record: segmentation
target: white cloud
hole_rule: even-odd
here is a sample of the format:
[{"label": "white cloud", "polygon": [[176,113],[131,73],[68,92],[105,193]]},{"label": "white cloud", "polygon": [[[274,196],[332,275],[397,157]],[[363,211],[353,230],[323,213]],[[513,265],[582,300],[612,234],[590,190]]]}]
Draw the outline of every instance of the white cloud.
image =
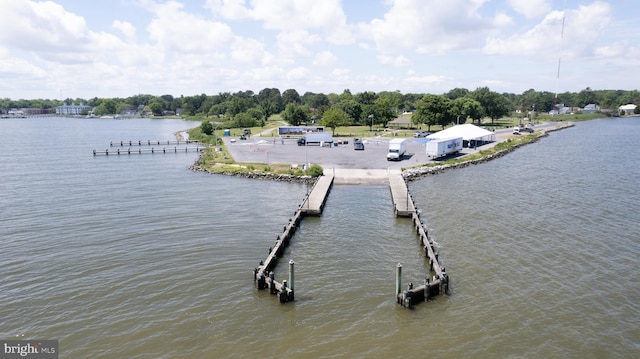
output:
[{"label": "white cloud", "polygon": [[483,33],[491,29],[491,21],[482,19],[478,12],[479,7],[483,4],[484,0],[457,0],[430,2],[419,0],[397,0],[390,2],[392,6],[382,19],[377,18],[366,24],[361,24],[361,33],[370,33],[376,44],[378,51],[384,53],[394,53],[404,51],[433,55],[441,55],[457,49],[465,48],[474,45]]},{"label": "white cloud", "polygon": [[233,60],[245,64],[267,65],[273,63],[273,56],[264,49],[264,44],[254,39],[236,37],[236,40],[231,45],[231,56]]},{"label": "white cloud", "polygon": [[336,62],[337,59],[335,55],[329,51],[323,51],[315,55],[313,62],[313,65],[320,66],[327,66],[332,64]]},{"label": "white cloud", "polygon": [[378,59],[382,64],[386,65],[390,65],[399,67],[403,67],[410,66],[413,62],[408,58],[402,55],[380,55],[379,54]]},{"label": "white cloud", "polygon": [[182,4],[174,1],[170,1],[162,4],[157,4],[151,9],[156,16],[147,27],[152,40],[156,41],[157,45],[166,50],[178,52],[202,52],[206,53],[219,51],[218,49],[222,46],[228,45],[234,38],[233,32],[227,24],[210,20],[185,12]]},{"label": "white cloud", "polygon": [[278,33],[276,37],[278,49],[282,55],[290,57],[301,56],[306,57],[310,56],[311,52],[308,48],[308,46],[319,42],[319,38],[316,36],[309,33],[305,30],[294,30],[296,31],[282,32]]},{"label": "white cloud", "polygon": [[543,16],[551,10],[551,6],[547,0],[508,0],[508,4],[518,13],[523,15],[528,18],[533,18]]},{"label": "white cloud", "polygon": [[487,38],[483,52],[487,54],[518,54],[523,55],[546,54],[550,52],[572,56],[584,55],[586,53],[592,53],[600,32],[613,18],[608,4],[598,2],[588,6],[581,6],[576,10],[568,11],[565,15],[564,11],[554,11],[550,13],[538,24],[526,32],[509,36],[505,38],[497,37]]},{"label": "white cloud", "polygon": [[307,68],[303,67],[297,67],[290,69],[286,74],[286,79],[289,80],[293,80],[295,81],[308,79],[310,77],[311,73]]},{"label": "white cloud", "polygon": [[2,0],[1,5],[3,16],[0,22],[0,43],[22,49],[31,49],[38,48],[44,50],[66,49],[68,50],[86,46],[89,41],[90,32],[84,18],[68,12],[61,6],[52,2],[36,2],[20,0],[16,1]]},{"label": "white cloud", "polygon": [[503,12],[499,12],[499,13],[495,15],[492,22],[495,27],[501,28],[514,24],[514,21],[512,17],[507,15]]},{"label": "white cloud", "polygon": [[131,40],[135,39],[136,32],[136,28],[130,23],[117,20],[115,20],[112,24],[113,28],[120,31],[127,39]]},{"label": "white cloud", "polygon": [[245,18],[250,16],[250,11],[245,5],[245,0],[206,0],[204,7],[209,9],[216,17],[221,17],[225,19],[240,19]]}]

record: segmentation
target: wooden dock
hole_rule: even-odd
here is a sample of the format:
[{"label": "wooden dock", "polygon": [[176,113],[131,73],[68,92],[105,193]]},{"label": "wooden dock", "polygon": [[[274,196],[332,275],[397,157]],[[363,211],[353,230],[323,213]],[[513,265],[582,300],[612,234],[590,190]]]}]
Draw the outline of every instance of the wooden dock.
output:
[{"label": "wooden dock", "polygon": [[446,295],[449,291],[449,277],[441,263],[434,242],[429,236],[427,227],[420,217],[420,212],[414,209],[411,217],[417,235],[425,252],[425,257],[429,258],[429,272],[425,275],[422,285],[416,287],[410,282],[406,290],[401,290],[402,284],[401,274],[402,266],[399,262],[396,271],[396,302],[407,308],[412,308],[412,306],[420,302],[425,301],[436,295]]},{"label": "wooden dock", "polygon": [[389,183],[392,196],[394,211],[397,216],[409,217],[415,213],[415,207],[412,199],[409,193],[406,182],[401,174],[395,174],[391,173],[393,174],[389,174]]},{"label": "wooden dock", "polygon": [[333,176],[324,175],[319,177],[310,191],[305,197],[292,218],[290,218],[288,224],[284,226],[283,233],[277,237],[273,247],[270,247],[267,258],[259,263],[259,267],[254,269],[254,282],[259,290],[263,290],[269,288],[270,294],[277,295],[281,303],[285,303],[294,300],[295,287],[294,286],[294,264],[293,260],[289,260],[289,278],[280,282],[276,281],[273,270],[277,263],[279,256],[281,256],[300,223],[304,215],[317,215],[321,214],[326,198],[333,183]]},{"label": "wooden dock", "polygon": [[334,176],[330,175],[324,175],[319,177],[319,178],[314,185],[309,195],[305,199],[302,204],[300,208],[303,214],[308,215],[317,215],[321,214],[329,191],[332,185],[334,180]]},{"label": "wooden dock", "polygon": [[114,147],[118,146],[122,147],[126,146],[130,147],[135,146],[151,146],[158,145],[156,146],[165,145],[167,146],[172,145],[185,145],[199,143],[198,140],[150,140],[141,141],[143,140],[131,141],[133,140],[125,141],[110,141],[110,147]]},{"label": "wooden dock", "polygon": [[147,148],[139,147],[133,149],[129,147],[125,149],[118,148],[114,149],[106,149],[102,151],[94,149],[93,154],[94,156],[103,155],[107,156],[112,155],[130,155],[134,154],[157,153],[167,153],[190,152],[200,152],[204,150],[207,146],[186,146],[182,148],[175,146],[171,148],[163,147],[159,148],[151,147]]}]

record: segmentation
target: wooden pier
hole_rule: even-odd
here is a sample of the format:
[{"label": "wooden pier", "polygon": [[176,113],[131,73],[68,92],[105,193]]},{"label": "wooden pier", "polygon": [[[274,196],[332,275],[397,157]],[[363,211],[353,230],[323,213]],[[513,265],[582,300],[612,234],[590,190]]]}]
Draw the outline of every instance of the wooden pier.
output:
[{"label": "wooden pier", "polygon": [[207,146],[186,146],[182,148],[175,146],[172,148],[163,147],[159,148],[152,147],[146,148],[140,147],[133,149],[129,147],[125,149],[118,148],[114,149],[106,149],[103,151],[93,149],[93,156],[103,155],[107,156],[112,155],[129,155],[133,154],[156,153],[167,153],[190,152],[200,152],[204,150]]},{"label": "wooden pier", "polygon": [[402,290],[402,281],[401,276],[402,266],[399,262],[396,269],[396,302],[407,308],[411,308],[416,304],[420,302],[426,301],[437,295],[446,295],[449,291],[449,277],[439,259],[439,255],[435,247],[434,241],[429,237],[428,230],[426,226],[420,217],[420,212],[415,209],[411,196],[407,193],[410,205],[414,209],[410,215],[418,237],[425,252],[425,256],[429,259],[429,272],[425,275],[422,285],[415,287],[412,282],[409,283],[406,290]]},{"label": "wooden pier", "polygon": [[151,146],[158,145],[156,146],[165,145],[167,146],[172,145],[186,145],[190,144],[199,143],[199,141],[195,140],[149,140],[141,141],[143,140],[134,141],[130,140],[128,141],[119,141],[110,141],[110,147],[114,147],[118,146],[122,147],[126,146],[130,147],[137,146]]},{"label": "wooden pier", "polygon": [[254,282],[259,290],[263,290],[269,288],[270,294],[277,295],[281,303],[285,303],[294,300],[294,264],[293,260],[289,260],[289,278],[280,282],[276,281],[273,270],[277,263],[279,256],[281,256],[300,223],[304,215],[320,215],[324,206],[328,194],[333,182],[333,176],[320,176],[310,191],[305,197],[293,216],[283,228],[283,233],[277,236],[274,246],[269,248],[268,257],[263,261],[261,261],[259,267],[254,269]]},{"label": "wooden pier", "polygon": [[326,201],[327,195],[332,185],[334,180],[334,176],[328,175],[323,175],[316,181],[309,195],[305,199],[302,204],[300,210],[306,215],[318,215],[322,213],[323,208]]},{"label": "wooden pier", "polygon": [[407,187],[406,182],[401,174],[389,174],[389,183],[393,201],[394,211],[397,216],[409,217],[415,213],[415,207],[411,198]]}]

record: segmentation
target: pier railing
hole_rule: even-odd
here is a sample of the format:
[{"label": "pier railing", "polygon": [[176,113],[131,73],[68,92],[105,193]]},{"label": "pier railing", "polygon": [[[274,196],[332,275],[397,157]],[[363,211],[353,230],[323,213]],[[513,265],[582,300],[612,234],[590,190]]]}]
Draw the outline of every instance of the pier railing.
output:
[{"label": "pier railing", "polygon": [[[93,156],[103,155],[107,156],[112,155],[125,155],[149,153],[167,153],[190,152],[202,152],[207,146],[206,144],[202,144],[196,140],[140,140],[134,141],[131,140],[127,141],[111,141],[108,148],[104,150],[93,150]],[[154,146],[163,146],[161,147],[152,147]],[[196,147],[192,145],[196,143]],[[166,147],[172,145],[174,147]],[[178,147],[182,145],[185,147]],[[122,148],[126,146],[128,148]]]},{"label": "pier railing", "polygon": [[[412,308],[412,306],[420,302],[426,301],[437,295],[446,295],[449,291],[449,277],[445,270],[445,267],[441,265],[438,253],[435,247],[434,241],[429,237],[428,230],[426,226],[420,217],[420,211],[416,210],[411,215],[412,222],[421,243],[425,252],[425,256],[429,259],[429,272],[425,276],[423,280],[423,284],[415,287],[411,281],[407,286],[407,289],[402,290],[402,264],[398,263],[396,270],[396,302],[407,308]],[[410,194],[408,197],[412,207],[415,208]]]},{"label": "pier railing", "polygon": [[[259,267],[254,268],[254,281],[259,291],[269,288],[270,294],[277,295],[281,303],[286,303],[295,299],[294,267],[294,260],[289,260],[289,274],[288,279],[281,282],[276,281],[273,270],[277,264],[278,259],[282,254],[306,213],[304,205],[309,202],[309,198],[320,181],[316,180],[312,188],[307,193],[293,216],[283,228],[283,233],[277,236],[274,246],[269,248],[268,254],[265,260],[260,261]],[[324,196],[328,194],[329,188],[323,188],[319,189],[325,191]]]}]

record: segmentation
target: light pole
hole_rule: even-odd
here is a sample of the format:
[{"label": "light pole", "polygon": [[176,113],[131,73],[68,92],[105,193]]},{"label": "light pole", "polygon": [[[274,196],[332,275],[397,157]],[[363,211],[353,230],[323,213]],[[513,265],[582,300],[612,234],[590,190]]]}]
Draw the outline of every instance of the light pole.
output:
[{"label": "light pole", "polygon": [[216,131],[220,124],[218,123],[214,128],[213,132],[214,136],[214,151],[217,152],[217,148],[218,148],[217,144],[217,140]]},{"label": "light pole", "polygon": [[370,130],[372,133],[372,129],[374,120],[374,116],[375,115],[371,114],[368,116],[371,120],[371,125]]}]

